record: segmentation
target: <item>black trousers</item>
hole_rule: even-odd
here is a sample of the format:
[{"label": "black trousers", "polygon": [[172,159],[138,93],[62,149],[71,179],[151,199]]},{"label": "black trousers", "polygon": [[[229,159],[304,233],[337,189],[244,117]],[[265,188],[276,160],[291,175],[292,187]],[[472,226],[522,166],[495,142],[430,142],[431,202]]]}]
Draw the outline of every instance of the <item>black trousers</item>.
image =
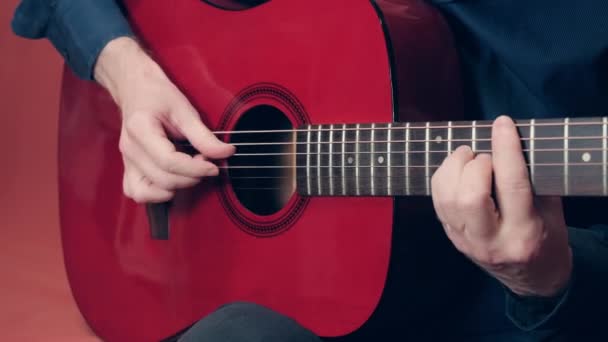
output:
[{"label": "black trousers", "polygon": [[[250,303],[236,302],[224,306],[199,321],[188,330],[179,338],[177,342],[317,342],[334,341],[334,339],[322,339],[289,318],[265,307]],[[597,339],[583,337],[574,339],[570,339],[558,333],[526,334],[522,332],[498,332],[468,337],[454,336],[448,333],[440,337],[431,338],[421,330],[421,336],[410,336],[406,338],[392,334],[386,335],[379,332],[381,336],[353,336],[345,340],[352,341],[388,342],[397,341],[424,341],[491,342],[534,342],[549,341],[553,342],[576,341],[601,341]]]},{"label": "black trousers", "polygon": [[321,339],[289,318],[265,307],[249,303],[237,302],[223,306],[208,316],[202,319],[189,329],[177,342],[287,342],[320,342]]}]

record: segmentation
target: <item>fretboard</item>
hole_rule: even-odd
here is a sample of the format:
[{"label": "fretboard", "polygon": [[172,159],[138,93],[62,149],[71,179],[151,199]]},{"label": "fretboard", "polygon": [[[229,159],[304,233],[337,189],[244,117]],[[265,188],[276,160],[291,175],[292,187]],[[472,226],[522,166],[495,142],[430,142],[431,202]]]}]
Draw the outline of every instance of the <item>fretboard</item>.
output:
[{"label": "fretboard", "polygon": [[[475,153],[491,153],[491,121],[455,121],[451,122],[437,122],[313,125],[300,127],[297,134],[297,188],[301,194],[311,196],[405,196],[420,195],[427,196],[431,194],[431,178],[446,157],[460,145],[469,145]],[[534,192],[539,195],[586,196],[604,196],[608,194],[607,174],[608,118],[596,117],[590,118],[516,120]]]}]

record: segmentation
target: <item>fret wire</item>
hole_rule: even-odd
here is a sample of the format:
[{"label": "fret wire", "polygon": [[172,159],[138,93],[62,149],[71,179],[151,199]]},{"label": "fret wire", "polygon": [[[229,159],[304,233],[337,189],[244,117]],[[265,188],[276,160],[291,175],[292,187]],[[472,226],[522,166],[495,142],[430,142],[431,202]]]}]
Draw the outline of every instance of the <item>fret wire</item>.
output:
[{"label": "fret wire", "polygon": [[[370,161],[370,166],[371,164],[370,170],[371,180],[370,178],[371,184],[371,192],[373,196],[375,194],[374,183],[374,162],[375,158],[374,154],[375,150],[374,143],[370,143],[371,146],[370,151],[371,149]],[[375,124],[372,123],[371,130],[371,132],[370,141],[374,141]]]},{"label": "fret wire", "polygon": [[[429,154],[430,142],[429,144],[430,136],[430,122],[426,122],[425,139],[425,168],[425,172],[427,187],[428,190],[430,186],[429,183]],[[428,196],[428,191],[427,194]]]},{"label": "fret wire", "polygon": [[[333,167],[333,129],[334,125],[332,124],[330,125],[329,142],[329,165]],[[333,178],[332,176],[330,179],[330,195],[333,195],[334,191],[334,187]],[[329,174],[333,176],[333,168],[329,170]]]},{"label": "fret wire", "polygon": [[387,184],[388,194],[391,195],[392,191],[391,186],[392,182],[391,181],[391,142],[392,134],[391,136],[392,130],[390,129],[391,127],[391,123],[389,123],[388,126],[389,129],[387,133],[387,168]]},{"label": "fret wire", "polygon": [[602,156],[603,162],[602,168],[603,180],[603,194],[608,196],[608,175],[607,171],[608,157],[607,148],[608,150],[608,117],[603,117],[603,122],[602,131],[604,136],[602,145],[603,153],[603,158]]},{"label": "fret wire", "polygon": [[408,195],[410,194],[409,169],[410,169],[409,164],[409,156],[410,144],[409,140],[410,136],[410,123],[406,123],[405,142],[405,171],[406,185],[405,183],[406,189],[406,194]]},{"label": "fret wire", "polygon": [[448,123],[447,146],[447,155],[450,155],[450,153],[452,149],[452,121],[449,121]]},{"label": "fret wire", "polygon": [[474,153],[475,153],[476,149],[476,145],[477,143],[476,139],[477,121],[473,121],[472,124],[472,146],[471,148]]},{"label": "fret wire", "polygon": [[531,180],[532,184],[534,184],[535,178],[535,169],[534,165],[535,159],[535,140],[534,142],[535,134],[535,119],[531,119],[530,122],[530,142],[529,147],[530,145],[529,152],[530,166]]},{"label": "fret wire", "polygon": [[345,127],[346,129],[346,124],[342,124],[342,158],[341,162],[342,186],[342,191],[345,196],[346,192],[346,185],[345,178],[346,180],[345,173],[345,148],[346,136],[346,132]]},{"label": "fret wire", "polygon": [[[321,161],[321,148],[322,130],[321,132],[322,124],[321,126],[320,124],[318,132],[318,136],[317,143],[318,141],[317,148],[317,175],[321,176],[321,167],[320,169]],[[317,183],[318,193],[320,196],[322,189],[321,185],[320,176]]]},{"label": "fret wire", "polygon": [[568,130],[569,124],[569,119],[565,117],[564,122],[564,164],[563,168],[564,168],[563,172],[564,176],[564,193],[567,195],[569,192],[569,180],[568,173],[569,169],[567,165],[569,159],[568,156],[568,144],[569,128]]},{"label": "fret wire", "polygon": [[359,195],[360,194],[359,177],[359,130],[360,124],[356,124],[357,131],[356,129],[355,134],[356,134],[355,155],[355,166],[356,190],[356,194]]},{"label": "fret wire", "polygon": [[308,125],[307,138],[306,167],[307,182],[307,186],[308,194],[311,195],[311,187],[310,166],[310,151],[311,131],[311,125]]}]

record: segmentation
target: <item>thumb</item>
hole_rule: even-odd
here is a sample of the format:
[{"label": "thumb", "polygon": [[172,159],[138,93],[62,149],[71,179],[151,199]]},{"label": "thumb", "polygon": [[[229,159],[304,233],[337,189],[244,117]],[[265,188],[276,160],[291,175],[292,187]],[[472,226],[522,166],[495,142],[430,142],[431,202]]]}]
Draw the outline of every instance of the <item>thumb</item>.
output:
[{"label": "thumb", "polygon": [[181,132],[194,148],[200,152],[205,158],[214,159],[222,159],[227,158],[235,153],[235,147],[222,141],[215,136],[215,134],[204,125],[196,111],[191,106],[171,113],[174,117],[173,122],[177,129]]}]

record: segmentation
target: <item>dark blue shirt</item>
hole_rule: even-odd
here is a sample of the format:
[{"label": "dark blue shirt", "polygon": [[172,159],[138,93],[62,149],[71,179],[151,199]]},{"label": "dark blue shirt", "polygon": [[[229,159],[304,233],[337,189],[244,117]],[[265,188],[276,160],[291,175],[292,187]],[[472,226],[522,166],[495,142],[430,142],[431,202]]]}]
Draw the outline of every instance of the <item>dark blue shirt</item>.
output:
[{"label": "dark blue shirt", "polygon": [[117,2],[113,0],[26,0],[20,2],[15,12],[12,23],[13,31],[20,36],[33,39],[45,38],[49,40],[63,57],[68,66],[81,78],[92,80],[94,66],[99,54],[108,42],[117,37],[134,35]]},{"label": "dark blue shirt", "polygon": [[[598,116],[608,113],[608,3],[602,0],[533,0],[430,0],[444,15],[453,31],[462,62],[465,80],[466,112],[473,118],[491,118],[505,113],[518,118],[559,116]],[[608,230],[606,226],[597,225],[589,229],[570,227],[570,240],[574,255],[574,276],[565,292],[553,299],[521,298],[510,293],[491,278],[477,273],[480,290],[471,291],[464,301],[469,313],[452,319],[468,333],[467,341],[525,341],[541,339],[559,332],[573,340],[589,341],[601,339],[588,337],[606,333],[603,324],[608,316]],[[119,5],[115,0],[23,0],[16,10],[12,24],[14,32],[21,36],[34,39],[47,38],[64,58],[68,66],[81,78],[91,80],[97,56],[105,45],[116,37],[134,35]],[[607,223],[607,218],[600,217],[594,223]]]}]

